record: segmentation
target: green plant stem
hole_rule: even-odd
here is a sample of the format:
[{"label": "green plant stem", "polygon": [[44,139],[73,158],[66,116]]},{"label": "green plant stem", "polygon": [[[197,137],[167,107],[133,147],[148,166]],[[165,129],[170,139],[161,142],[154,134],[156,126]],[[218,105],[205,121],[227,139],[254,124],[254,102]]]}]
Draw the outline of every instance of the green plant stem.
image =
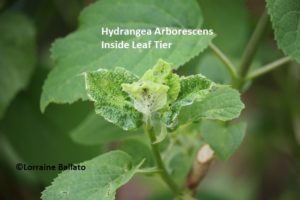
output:
[{"label": "green plant stem", "polygon": [[253,59],[256,53],[263,35],[267,26],[269,20],[268,19],[268,15],[266,11],[264,11],[264,12],[260,18],[258,23],[246,47],[243,53],[240,66],[239,65],[238,76],[240,78],[233,82],[233,87],[240,90],[243,88],[245,82],[245,78],[246,78],[251,65]]},{"label": "green plant stem", "polygon": [[239,69],[239,73],[242,78],[245,77],[248,72],[249,69],[251,64],[259,45],[259,43],[264,33],[268,23],[268,15],[266,11],[264,11],[248,43],[242,56],[240,68]]},{"label": "green plant stem", "polygon": [[228,58],[218,47],[211,43],[209,45],[210,48],[215,54],[223,63],[226,68],[230,74],[232,79],[234,80],[238,78],[238,76],[235,66],[233,64]]},{"label": "green plant stem", "polygon": [[162,160],[159,148],[159,143],[154,143],[156,140],[154,129],[150,124],[151,123],[147,122],[144,127],[144,130],[145,132],[148,136],[150,140],[152,151],[156,162],[157,168],[161,177],[164,181],[175,194],[180,195],[180,190],[179,188],[174,181],[167,171],[167,170],[163,161]]},{"label": "green plant stem", "polygon": [[147,174],[151,175],[154,174],[160,173],[160,170],[156,167],[151,167],[153,168],[148,168],[138,169],[136,172],[136,173]]},{"label": "green plant stem", "polygon": [[292,61],[293,60],[289,57],[284,57],[282,58],[277,60],[264,66],[263,66],[260,68],[252,72],[248,75],[247,75],[246,79],[249,80],[256,78],[257,78],[257,77],[269,72],[270,71],[277,68],[278,67],[282,66],[287,63]]}]

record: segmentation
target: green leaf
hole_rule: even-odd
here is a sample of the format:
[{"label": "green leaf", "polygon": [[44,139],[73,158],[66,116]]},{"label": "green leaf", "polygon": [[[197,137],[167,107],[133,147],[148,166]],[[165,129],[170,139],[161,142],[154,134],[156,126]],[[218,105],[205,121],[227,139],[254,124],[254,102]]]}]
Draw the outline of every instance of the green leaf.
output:
[{"label": "green leaf", "polygon": [[115,126],[113,126],[108,122],[101,118],[93,112],[88,115],[77,127],[72,130],[71,134],[71,138],[77,143],[85,145],[89,145],[106,144],[113,141],[118,141],[129,137],[133,137],[140,133],[144,132],[143,131],[138,129],[139,130],[129,132],[121,129]]},{"label": "green leaf", "polygon": [[108,121],[117,125],[125,130],[135,129],[139,127],[142,123],[142,116],[133,106],[129,98],[128,94],[122,91],[121,84],[124,83],[131,83],[136,80],[138,80],[136,76],[121,68],[117,68],[113,71],[109,71],[104,69],[100,69],[94,72],[88,72],[85,74],[86,84],[86,88],[89,98],[95,103],[95,107],[96,113],[104,117]]},{"label": "green leaf", "polygon": [[186,123],[192,121],[196,121],[200,119],[209,119],[225,121],[231,120],[239,116],[244,106],[240,99],[240,95],[238,91],[229,87],[225,86],[218,86],[215,90],[211,91],[202,101],[193,103],[192,105],[183,107],[179,115],[179,124]]},{"label": "green leaf", "polygon": [[246,123],[240,123],[227,126],[222,125],[215,122],[207,121],[203,121],[201,125],[201,134],[203,138],[212,148],[221,159],[224,160],[228,159],[238,148],[242,142],[245,135],[246,127]]},{"label": "green leaf", "polygon": [[[87,96],[85,90],[83,77],[78,75],[84,72],[96,70],[99,68],[111,68],[117,66],[124,67],[138,75],[142,75],[148,68],[153,66],[158,59],[162,58],[174,64],[174,69],[176,69],[204,50],[208,45],[214,36],[189,36],[183,37],[179,35],[173,36],[166,35],[162,36],[158,35],[136,37],[134,36],[104,36],[99,33],[99,28],[104,27],[115,28],[117,27],[130,29],[145,28],[152,29],[156,27],[185,28],[200,28],[202,21],[201,11],[196,1],[194,0],[187,1],[183,0],[170,0],[163,2],[159,0],[102,0],[95,3],[84,9],[80,16],[80,26],[78,30],[63,39],[59,39],[53,44],[52,55],[57,65],[50,73],[44,85],[41,100],[41,109],[44,111],[48,104],[53,102],[58,103],[72,103],[79,99],[87,100]],[[137,42],[162,41],[172,43],[171,49],[156,49],[153,47],[149,49],[104,49],[100,48],[101,41],[112,42],[122,40],[128,42]]]},{"label": "green leaf", "polygon": [[30,20],[23,15],[18,13],[11,13],[7,12],[0,15],[0,84],[0,119],[2,118],[6,109],[12,100],[20,90],[24,90],[27,85],[33,72],[36,61],[35,36],[35,29],[33,25]]},{"label": "green leaf", "polygon": [[187,176],[191,168],[192,163],[194,158],[185,151],[187,150],[179,147],[176,148],[178,148],[177,151],[175,146],[174,151],[175,151],[173,156],[169,163],[168,162],[172,177],[174,177],[174,179],[177,183],[181,185],[184,183]]},{"label": "green leaf", "polygon": [[300,36],[299,38],[300,30],[300,0],[267,0],[267,6],[270,17],[271,15],[271,20],[275,33],[275,38],[277,42],[278,47],[287,55],[293,58],[300,63]]},{"label": "green leaf", "polygon": [[183,185],[195,159],[196,154],[199,149],[203,144],[203,140],[199,140],[200,125],[197,123],[187,126],[183,126],[179,128],[172,132],[172,137],[169,141],[169,145],[165,147],[165,151],[163,153],[163,158],[166,165],[171,174],[174,179],[179,185]]},{"label": "green leaf", "polygon": [[209,93],[212,86],[213,86],[213,82],[212,82],[203,76],[199,74],[195,75],[194,75],[186,77],[182,77],[180,80],[180,92],[177,99],[170,107],[170,112],[167,112],[165,116],[168,127],[172,127],[182,107],[187,106],[192,104],[196,101],[198,102],[203,100],[208,93]]},{"label": "green leaf", "polygon": [[133,161],[133,163],[137,165],[138,164],[142,161],[141,160],[145,159],[144,164],[143,162],[143,167],[153,167],[155,164],[152,153],[150,150],[149,146],[142,141],[137,139],[126,139],[128,140],[124,140],[121,145],[118,149],[119,149],[127,153],[132,157]]},{"label": "green leaf", "polygon": [[124,152],[120,151],[113,151],[108,153],[101,155],[91,160],[81,163],[82,166],[86,166],[86,170],[82,171],[65,171],[60,174],[53,182],[51,186],[47,187],[45,191],[43,191],[42,196],[42,200],[55,200],[59,199],[64,200],[70,199],[75,200],[80,200],[84,199],[95,200],[100,198],[102,200],[114,200],[117,189],[129,181],[135,173],[139,166],[133,165],[132,160],[130,156]]}]

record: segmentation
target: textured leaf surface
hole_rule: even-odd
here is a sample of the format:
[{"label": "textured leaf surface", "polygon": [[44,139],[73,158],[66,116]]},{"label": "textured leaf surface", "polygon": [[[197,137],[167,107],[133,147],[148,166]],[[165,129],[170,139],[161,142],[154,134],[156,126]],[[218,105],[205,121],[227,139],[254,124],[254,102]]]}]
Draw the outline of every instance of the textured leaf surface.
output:
[{"label": "textured leaf surface", "polygon": [[83,121],[74,129],[72,130],[71,134],[71,138],[77,143],[85,145],[93,145],[109,143],[110,142],[124,139],[129,137],[133,137],[140,133],[140,134],[144,132],[143,131],[138,129],[138,130],[128,132],[123,130],[122,129],[115,126],[113,126],[102,118],[97,115],[93,112]]},{"label": "textured leaf surface", "polygon": [[151,113],[155,112],[161,109],[166,105],[167,101],[167,94],[169,87],[161,84],[150,81],[145,81],[141,82],[135,82],[131,84],[122,84],[122,86],[123,90],[129,94],[129,95],[133,100],[134,108],[140,112],[147,116],[151,116]]},{"label": "textured leaf surface", "polygon": [[[186,37],[178,36],[144,36],[140,37],[128,36],[117,36],[109,37],[100,35],[99,28],[103,27],[140,28],[170,27],[177,28],[199,28],[202,23],[201,10],[195,0],[169,0],[163,2],[159,0],[105,0],[99,1],[88,7],[80,14],[80,26],[78,30],[65,38],[57,40],[54,44],[52,50],[52,55],[57,65],[50,73],[44,85],[41,100],[41,108],[43,111],[50,102],[61,103],[71,103],[79,99],[87,100],[83,78],[79,74],[88,71],[92,71],[102,68],[111,68],[116,66],[125,67],[136,74],[141,75],[150,67],[152,67],[159,58],[166,60],[174,64],[173,68],[177,68],[185,63],[205,49],[214,36],[190,36]],[[100,41],[113,42],[117,40],[145,42],[152,40],[159,40],[173,43],[172,49],[100,49]]]},{"label": "textured leaf surface", "polygon": [[231,120],[239,116],[241,111],[244,107],[244,105],[240,99],[240,95],[238,91],[229,87],[218,86],[215,90],[211,92],[200,102],[196,102],[192,105],[183,107],[179,115],[179,119],[180,123],[185,123],[189,121],[193,121],[201,119],[213,119],[225,121]]},{"label": "textured leaf surface", "polygon": [[268,11],[271,17],[271,21],[275,32],[275,37],[278,46],[286,55],[290,56],[296,60],[300,63],[300,25],[299,27],[300,21],[300,0],[267,0],[267,5]]},{"label": "textured leaf surface", "polygon": [[131,83],[137,80],[136,76],[121,68],[117,68],[113,71],[110,71],[103,69],[93,72],[89,72],[85,74],[86,86],[87,93],[90,99],[95,102],[95,107],[96,113],[104,117],[108,121],[115,124],[120,127],[126,130],[134,129],[140,126],[142,122],[142,116],[133,106],[129,98],[128,94],[122,91],[121,84],[124,83]]},{"label": "textured leaf surface", "polygon": [[160,59],[157,64],[151,69],[145,72],[145,73],[139,81],[129,84],[122,84],[122,89],[129,94],[129,96],[133,99],[135,108],[146,116],[150,116],[152,112],[153,113],[167,107],[167,103],[171,103],[176,100],[180,89],[180,83],[179,76],[173,73],[172,70],[171,64],[166,62]]},{"label": "textured leaf surface", "polygon": [[143,76],[141,80],[144,81],[151,81],[156,83],[165,85],[169,87],[167,94],[167,99],[169,104],[170,103],[176,100],[180,90],[180,80],[178,75],[172,72],[172,64],[160,59],[153,68],[154,69],[149,69]]},{"label": "textured leaf surface", "polygon": [[168,126],[172,126],[182,107],[187,106],[192,104],[196,101],[198,102],[204,99],[206,95],[208,95],[213,84],[212,82],[203,76],[199,74],[198,75],[194,75],[186,77],[182,77],[180,80],[180,92],[176,101],[172,104],[170,108],[170,112],[166,113],[166,117],[167,123]]},{"label": "textured leaf surface", "polygon": [[108,153],[101,155],[91,160],[82,163],[80,164],[86,166],[86,170],[82,171],[65,171],[58,175],[58,176],[53,182],[51,186],[47,187],[45,191],[43,191],[42,196],[42,200],[55,200],[59,199],[64,200],[70,199],[75,200],[83,200],[81,199],[96,200],[100,199],[103,200],[114,200],[115,198],[116,190],[130,180],[139,166],[134,166],[131,158],[127,153],[120,151],[113,151]]},{"label": "textured leaf surface", "polygon": [[245,135],[246,127],[246,123],[242,123],[230,125],[231,126],[226,127],[217,123],[208,121],[204,121],[201,125],[201,133],[203,138],[213,149],[222,160],[226,160],[227,159],[235,152],[242,142]]},{"label": "textured leaf surface", "polygon": [[33,71],[35,64],[36,59],[35,54],[35,30],[33,24],[24,16],[20,14],[14,13],[2,13],[0,16],[0,84],[0,117],[1,119],[6,109],[10,102],[19,91],[25,88],[29,81]]}]

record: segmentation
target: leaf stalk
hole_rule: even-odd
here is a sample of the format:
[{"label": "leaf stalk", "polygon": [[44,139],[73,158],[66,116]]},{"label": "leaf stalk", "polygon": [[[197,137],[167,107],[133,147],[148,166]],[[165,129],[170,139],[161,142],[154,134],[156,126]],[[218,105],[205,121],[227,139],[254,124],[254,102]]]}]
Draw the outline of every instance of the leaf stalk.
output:
[{"label": "leaf stalk", "polygon": [[264,11],[264,12],[259,20],[259,21],[247,45],[242,56],[241,62],[239,70],[239,75],[243,78],[246,76],[249,70],[250,66],[259,46],[259,44],[265,31],[269,20],[268,19],[268,15],[266,11]]},{"label": "leaf stalk", "polygon": [[251,80],[267,73],[275,69],[288,63],[292,61],[293,60],[289,57],[284,57],[282,58],[277,60],[272,62],[272,63],[267,64],[252,72],[247,75],[246,80]]},{"label": "leaf stalk", "polygon": [[145,168],[139,169],[135,172],[137,173],[146,174],[152,175],[153,174],[160,173],[160,170],[156,167],[152,167],[150,168]]},{"label": "leaf stalk", "polygon": [[217,57],[221,60],[228,71],[230,73],[231,77],[233,80],[238,79],[238,74],[234,65],[229,59],[217,46],[212,43],[209,44],[210,49],[214,52]]},{"label": "leaf stalk", "polygon": [[234,87],[240,91],[243,87],[245,83],[247,75],[254,57],[258,49],[259,45],[260,42],[263,36],[269,21],[268,14],[266,9],[260,18],[256,27],[244,51],[242,57],[238,72],[239,79],[233,82],[233,87]]}]

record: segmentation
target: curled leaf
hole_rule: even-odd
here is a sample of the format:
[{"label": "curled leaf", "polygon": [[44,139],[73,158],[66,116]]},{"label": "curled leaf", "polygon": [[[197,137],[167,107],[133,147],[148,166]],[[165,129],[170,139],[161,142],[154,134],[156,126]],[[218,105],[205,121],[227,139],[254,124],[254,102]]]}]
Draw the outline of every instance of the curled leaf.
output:
[{"label": "curled leaf", "polygon": [[161,124],[161,128],[160,133],[157,137],[155,141],[152,143],[155,144],[162,142],[165,138],[166,138],[168,133],[167,128],[165,124]]},{"label": "curled leaf", "polygon": [[146,116],[150,116],[151,114],[160,110],[167,107],[171,102],[175,101],[179,93],[180,88],[180,84],[178,75],[172,73],[172,68],[170,64],[160,59],[157,64],[153,68],[148,70],[139,81],[129,84],[122,84],[123,90],[128,93],[131,98],[133,99],[135,108]]},{"label": "curled leaf", "polygon": [[134,101],[134,106],[138,111],[142,113],[146,116],[150,116],[151,114],[152,113],[157,111],[161,109],[166,105],[167,101],[167,92],[169,88],[168,86],[163,85],[148,81],[143,81],[145,82],[135,82],[131,84],[122,84],[122,87],[125,92],[127,92]]},{"label": "curled leaf", "polygon": [[195,75],[194,75],[186,77],[182,77],[180,80],[180,92],[177,99],[170,107],[170,111],[166,113],[165,114],[165,121],[169,128],[174,126],[177,117],[182,107],[187,106],[192,104],[196,101],[198,102],[203,100],[209,93],[214,83],[205,77],[199,74]]},{"label": "curled leaf", "polygon": [[178,96],[180,89],[180,79],[178,75],[172,72],[172,65],[164,60],[160,59],[153,68],[154,69],[150,69],[146,72],[145,73],[141,79],[141,81],[150,81],[164,85],[168,85],[169,89],[167,93],[168,103],[170,103],[176,100]]},{"label": "curled leaf", "polygon": [[96,113],[104,117],[108,121],[117,125],[125,130],[128,130],[138,128],[142,123],[142,116],[133,106],[127,93],[123,92],[120,84],[125,83],[131,83],[137,80],[137,77],[124,69],[120,68],[116,68],[114,71],[110,71],[103,69],[93,72],[87,72],[85,75],[86,88],[89,98],[95,103],[95,107]]},{"label": "curled leaf", "polygon": [[244,105],[240,98],[240,94],[238,91],[227,86],[218,86],[213,89],[206,95],[204,99],[200,101],[196,101],[192,104],[183,108],[180,112],[179,116],[178,116],[180,123],[185,123],[202,119],[228,121],[238,117],[244,107]]}]

